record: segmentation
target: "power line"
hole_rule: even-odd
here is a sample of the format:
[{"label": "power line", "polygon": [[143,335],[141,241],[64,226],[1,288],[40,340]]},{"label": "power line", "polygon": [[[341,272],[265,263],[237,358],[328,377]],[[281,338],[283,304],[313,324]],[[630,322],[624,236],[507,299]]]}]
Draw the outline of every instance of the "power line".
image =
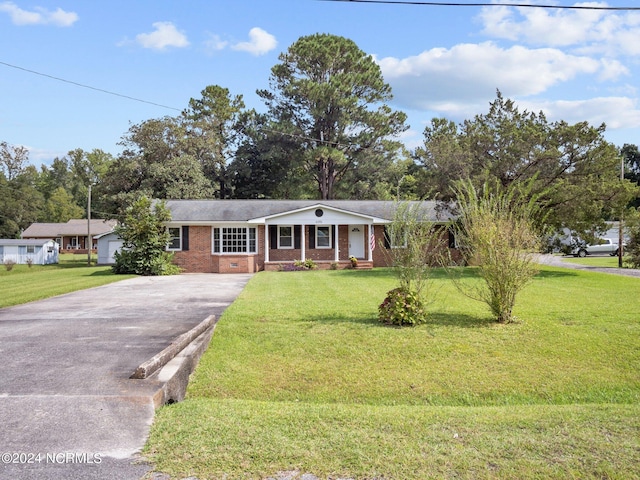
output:
[{"label": "power line", "polygon": [[476,2],[472,3],[450,2],[415,1],[401,0],[316,0],[319,1],[353,3],[359,3],[401,5],[436,6],[469,7],[487,7],[502,6],[532,8],[559,9],[588,10],[621,11],[639,11],[640,7],[628,7],[624,6],[620,7],[591,5],[558,5],[542,4],[520,3],[498,3]]},{"label": "power line", "polygon": [[57,77],[47,74],[25,68],[0,61],[0,64],[12,68],[24,71],[33,74],[77,86],[119,97],[164,108],[177,111],[181,111],[181,109],[176,108],[145,100],[99,88]]}]

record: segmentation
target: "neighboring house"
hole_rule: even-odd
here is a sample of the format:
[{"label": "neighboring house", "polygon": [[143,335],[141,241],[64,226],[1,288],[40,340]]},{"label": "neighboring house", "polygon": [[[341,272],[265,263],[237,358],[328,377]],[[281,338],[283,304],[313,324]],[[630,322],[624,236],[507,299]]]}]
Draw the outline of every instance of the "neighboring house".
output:
[{"label": "neighboring house", "polygon": [[54,264],[58,263],[59,244],[50,239],[43,240],[41,239],[35,240],[17,239],[0,239],[0,265],[6,261],[12,261],[18,264],[26,264],[31,263],[37,265],[41,265]]},{"label": "neighboring house", "polygon": [[114,254],[122,249],[123,242],[114,231],[111,231],[94,237],[97,241],[97,252],[98,256],[97,265],[111,265],[115,264],[115,259]]},{"label": "neighboring house", "polygon": [[[388,258],[384,250],[393,247],[386,242],[381,248],[379,241],[385,238],[385,226],[392,221],[397,203],[392,201],[246,200],[169,200],[165,202],[173,219],[167,223],[171,239],[167,249],[175,253],[174,262],[188,272],[219,273],[246,273],[264,270],[276,270],[297,260],[312,259],[322,268],[345,268],[350,266],[349,256],[359,258],[359,266],[367,268],[387,265]],[[435,202],[420,202],[428,219],[443,226],[443,245],[452,249],[455,240],[446,228],[451,218],[448,214],[439,213]]]},{"label": "neighboring house", "polygon": [[[86,219],[72,219],[65,223],[33,223],[20,235],[24,239],[55,239],[60,246],[61,251],[80,253],[87,253],[88,243],[88,223]],[[96,248],[96,242],[95,237],[113,230],[117,222],[113,220],[91,219],[92,250]]]}]

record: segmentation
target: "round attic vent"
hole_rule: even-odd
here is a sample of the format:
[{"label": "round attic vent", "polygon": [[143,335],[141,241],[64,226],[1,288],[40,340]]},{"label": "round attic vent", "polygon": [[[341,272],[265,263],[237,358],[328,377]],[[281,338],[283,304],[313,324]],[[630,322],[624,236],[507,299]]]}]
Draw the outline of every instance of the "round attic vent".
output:
[{"label": "round attic vent", "polygon": [[316,217],[322,217],[324,213],[322,209],[316,209],[315,212]]}]

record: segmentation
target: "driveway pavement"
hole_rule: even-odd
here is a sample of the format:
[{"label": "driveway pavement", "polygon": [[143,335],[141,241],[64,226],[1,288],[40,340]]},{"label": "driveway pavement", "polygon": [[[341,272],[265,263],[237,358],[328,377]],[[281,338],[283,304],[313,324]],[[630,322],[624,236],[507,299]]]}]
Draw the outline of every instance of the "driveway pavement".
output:
[{"label": "driveway pavement", "polygon": [[27,304],[0,310],[0,478],[41,479],[139,479],[150,470],[137,456],[147,438],[154,414],[154,396],[164,383],[156,375],[144,380],[129,379],[136,368],[171,344],[175,338],[194,327],[211,315],[218,317],[244,287],[251,275],[191,274],[165,277],[140,277]]}]

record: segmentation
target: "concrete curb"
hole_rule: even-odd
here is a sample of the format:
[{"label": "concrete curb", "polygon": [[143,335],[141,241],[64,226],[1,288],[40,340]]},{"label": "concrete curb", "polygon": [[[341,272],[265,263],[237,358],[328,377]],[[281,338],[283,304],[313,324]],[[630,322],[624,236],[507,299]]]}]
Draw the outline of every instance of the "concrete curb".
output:
[{"label": "concrete curb", "polygon": [[217,321],[215,316],[211,315],[204,320],[194,328],[176,338],[171,344],[159,353],[139,366],[129,378],[134,379],[145,379],[149,377],[164,366],[178,355],[189,344],[204,333],[208,328],[212,331]]},{"label": "concrete curb", "polygon": [[215,322],[202,333],[165,365],[152,379],[159,381],[162,385],[154,395],[153,398],[154,410],[163,405],[183,401],[191,374],[195,369],[202,355],[207,348],[213,335],[216,323]]}]

